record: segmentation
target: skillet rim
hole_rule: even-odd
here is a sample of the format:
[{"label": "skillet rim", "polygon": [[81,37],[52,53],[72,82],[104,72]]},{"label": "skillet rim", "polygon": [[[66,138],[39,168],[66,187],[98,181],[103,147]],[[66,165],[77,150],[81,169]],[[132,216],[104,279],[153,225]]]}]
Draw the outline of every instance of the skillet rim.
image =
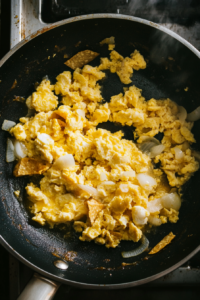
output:
[{"label": "skillet rim", "polygon": [[[177,34],[169,29],[153,22],[140,18],[132,16],[119,14],[90,14],[88,15],[78,16],[64,20],[48,25],[41,29],[35,32],[24,39],[14,47],[1,59],[0,63],[0,67],[19,49],[25,44],[43,33],[57,27],[70,23],[83,20],[104,18],[119,19],[132,21],[144,24],[153,27],[166,33],[180,42],[184,45],[190,50],[200,59],[200,53],[193,45]],[[35,271],[51,279],[65,284],[69,284],[72,286],[88,289],[119,289],[131,287],[140,285],[148,283],[161,277],[173,271],[180,266],[185,263],[197,253],[200,251],[200,245],[187,256],[183,259],[171,267],[155,275],[136,281],[119,284],[89,284],[81,282],[77,282],[62,278],[51,274],[37,267],[22,256],[11,247],[0,234],[0,243],[7,250],[15,257],[20,261]]]}]

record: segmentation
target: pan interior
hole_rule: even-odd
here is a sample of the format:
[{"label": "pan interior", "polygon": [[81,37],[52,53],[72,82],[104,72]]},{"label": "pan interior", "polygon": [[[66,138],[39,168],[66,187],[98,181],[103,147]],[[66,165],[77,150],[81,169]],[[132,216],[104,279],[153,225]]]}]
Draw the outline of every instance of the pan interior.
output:
[{"label": "pan interior", "polygon": [[[167,97],[183,106],[190,112],[200,105],[200,86],[198,80],[200,64],[198,57],[182,44],[165,33],[144,24],[126,20],[103,18],[78,21],[63,25],[46,32],[30,41],[14,53],[4,64],[0,70],[0,79],[1,123],[6,119],[18,122],[19,117],[26,115],[27,109],[23,103],[13,101],[14,96],[22,96],[26,98],[34,91],[34,84],[41,81],[46,74],[54,84],[58,74],[66,70],[70,70],[64,63],[66,53],[70,57],[82,50],[89,49],[100,53],[101,57],[110,56],[106,45],[100,47],[99,42],[107,37],[114,36],[116,41],[116,50],[124,56],[128,56],[136,49],[140,51],[148,62],[146,70],[134,71],[132,83],[143,90],[143,96],[148,100],[152,98],[158,99]],[[131,242],[121,242],[120,246],[114,249],[109,249],[91,242],[81,242],[78,238],[78,234],[69,232],[68,236],[64,238],[64,232],[57,229],[52,230],[47,227],[42,227],[33,222],[23,203],[17,200],[13,195],[13,191],[20,189],[23,198],[25,198],[24,188],[30,178],[14,178],[12,172],[14,164],[5,162],[5,156],[7,133],[0,131],[0,147],[1,151],[0,172],[1,179],[0,184],[1,201],[0,216],[1,222],[0,233],[11,248],[36,267],[69,283],[71,282],[91,284],[120,284],[137,281],[154,275],[168,269],[188,255],[199,245],[200,218],[200,203],[198,199],[200,190],[200,172],[196,173],[184,187],[183,203],[180,212],[180,219],[177,224],[167,224],[151,231],[147,234],[151,248],[172,230],[176,236],[175,240],[164,250],[153,256],[149,256],[147,252],[137,257],[128,259],[122,259],[121,252],[138,247],[138,245]],[[111,96],[123,92],[123,87],[116,74],[107,73],[107,78],[99,84],[103,85],[102,94],[105,100],[109,101]],[[67,259],[67,251],[76,251],[76,257],[68,262],[69,268],[65,271],[56,269],[53,263],[58,256]],[[196,121],[193,131],[197,141],[195,148],[200,150],[200,121]],[[122,128],[109,123],[99,124],[99,128],[105,128],[113,132]],[[125,138],[133,139],[132,130],[128,127],[124,127]],[[100,62],[98,57],[91,63],[94,67]],[[133,264],[122,267],[122,262]],[[188,86],[188,92],[183,91]],[[13,82],[17,83],[13,89]]]}]

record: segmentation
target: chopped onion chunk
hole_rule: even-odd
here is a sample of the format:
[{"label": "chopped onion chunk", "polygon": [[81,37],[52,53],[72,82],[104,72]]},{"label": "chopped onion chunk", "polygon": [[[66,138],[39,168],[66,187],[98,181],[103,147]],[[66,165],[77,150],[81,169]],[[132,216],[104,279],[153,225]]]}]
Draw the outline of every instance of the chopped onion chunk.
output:
[{"label": "chopped onion chunk", "polygon": [[84,118],[85,118],[85,114],[84,110],[80,109],[77,109],[76,112],[81,116]]},{"label": "chopped onion chunk", "polygon": [[52,145],[54,144],[54,141],[51,137],[51,136],[45,133],[41,133],[40,135],[39,133],[37,137],[39,141],[43,143],[43,144]]},{"label": "chopped onion chunk", "polygon": [[165,147],[164,145],[160,144],[161,145],[157,145],[151,148],[150,151],[150,157],[153,158],[160,154],[164,151]]},{"label": "chopped onion chunk", "polygon": [[171,193],[166,195],[161,198],[162,204],[164,208],[169,209],[171,208],[178,211],[180,209],[181,205],[181,200],[178,194],[176,193]]},{"label": "chopped onion chunk", "polygon": [[6,162],[13,162],[15,159],[14,150],[14,146],[12,141],[10,141],[12,140],[8,138],[7,141],[6,157]]},{"label": "chopped onion chunk", "polygon": [[13,127],[17,124],[16,123],[12,121],[8,120],[4,120],[2,126],[2,130],[7,131],[8,131]]},{"label": "chopped onion chunk", "polygon": [[27,156],[27,149],[25,145],[23,143],[16,140],[15,139],[14,146],[14,152],[15,156],[19,159],[21,159]]},{"label": "chopped onion chunk", "polygon": [[96,188],[86,185],[81,184],[77,184],[78,187],[82,190],[93,196],[97,198],[99,197],[99,194]]},{"label": "chopped onion chunk", "polygon": [[142,173],[141,173],[137,175],[137,180],[138,178],[139,183],[143,188],[147,189],[151,188],[156,185],[157,185],[157,184],[156,180],[152,177],[146,174]]},{"label": "chopped onion chunk", "polygon": [[75,166],[75,162],[74,158],[72,154],[65,154],[65,155],[60,157],[55,161],[54,166],[55,167],[62,170],[63,169],[65,169]]},{"label": "chopped onion chunk", "polygon": [[148,202],[147,206],[147,210],[151,213],[159,212],[163,207],[162,203],[160,198],[153,200]]},{"label": "chopped onion chunk", "polygon": [[182,106],[179,106],[179,113],[177,115],[178,118],[182,124],[184,123],[187,117],[187,113],[186,109]]},{"label": "chopped onion chunk", "polygon": [[156,226],[160,226],[162,223],[161,219],[154,217],[150,215],[148,218],[148,222],[153,225]]},{"label": "chopped onion chunk", "polygon": [[141,206],[139,206],[135,205],[132,209],[132,217],[134,224],[138,225],[142,225],[147,224],[149,214],[148,210],[147,210]]},{"label": "chopped onion chunk", "polygon": [[184,156],[184,154],[182,150],[178,147],[176,147],[174,148],[175,154],[175,159],[180,160],[182,160]]},{"label": "chopped onion chunk", "polygon": [[196,121],[200,119],[200,106],[198,107],[192,112],[187,115],[187,121],[192,122]]},{"label": "chopped onion chunk", "polygon": [[121,253],[123,258],[128,258],[136,256],[141,254],[147,249],[149,245],[149,241],[148,240],[144,235],[144,233],[141,239],[141,245],[137,248],[133,250],[129,251],[124,252],[126,251],[124,251]]}]

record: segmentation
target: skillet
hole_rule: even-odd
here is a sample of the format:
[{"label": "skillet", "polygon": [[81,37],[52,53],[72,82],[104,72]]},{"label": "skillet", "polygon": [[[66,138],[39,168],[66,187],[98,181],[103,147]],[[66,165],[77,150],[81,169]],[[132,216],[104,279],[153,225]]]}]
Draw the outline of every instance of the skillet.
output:
[{"label": "skillet", "polygon": [[[200,54],[192,45],[171,31],[151,22],[130,16],[105,14],[78,17],[62,21],[46,27],[27,38],[10,51],[2,60],[0,64],[0,92],[1,110],[0,122],[6,119],[18,122],[19,118],[27,114],[27,109],[24,103],[13,101],[14,96],[22,96],[26,98],[34,91],[34,84],[41,81],[47,74],[51,82],[55,84],[55,77],[65,70],[71,70],[64,65],[66,53],[70,57],[82,50],[89,49],[100,53],[101,57],[109,56],[107,45],[100,47],[99,42],[107,37],[114,36],[116,41],[116,49],[122,56],[129,56],[135,49],[139,50],[148,62],[145,70],[135,71],[132,79],[132,83],[143,90],[143,96],[148,100],[152,98],[159,99],[168,97],[190,112],[200,105],[200,86],[199,82]],[[138,248],[138,244],[124,241],[116,249],[107,249],[92,242],[80,242],[76,233],[70,233],[68,238],[64,238],[64,233],[57,229],[52,230],[47,227],[42,227],[32,221],[24,203],[16,199],[12,193],[19,188],[21,192],[21,200],[26,198],[24,188],[31,178],[14,178],[12,174],[14,163],[5,163],[6,141],[8,133],[1,131],[0,135],[0,195],[1,199],[0,204],[0,240],[2,245],[15,256],[30,267],[44,276],[59,282],[85,288],[108,288],[112,289],[130,287],[148,282],[164,275],[178,267],[200,250],[199,242],[200,234],[200,203],[199,199],[200,187],[200,172],[196,173],[183,188],[183,202],[180,212],[180,219],[177,224],[166,224],[155,230],[150,231],[147,235],[151,247],[155,246],[161,239],[171,231],[177,236],[172,243],[159,253],[150,257],[147,252],[135,258],[123,259],[120,252]],[[110,97],[124,91],[123,87],[116,74],[108,74],[107,79],[102,82],[103,86],[102,94],[105,100],[109,101]],[[196,121],[193,131],[197,142],[194,149],[200,149],[200,123]],[[62,270],[55,267],[54,262],[59,259],[68,260],[68,270]],[[98,126],[115,132],[123,128],[107,123],[103,123]],[[133,139],[132,128],[124,127],[125,138]],[[70,259],[65,254],[73,250],[76,254],[76,258]],[[99,57],[89,64],[94,66],[99,64]],[[122,267],[123,262],[135,264]],[[185,87],[189,87],[188,92],[183,91]]]}]

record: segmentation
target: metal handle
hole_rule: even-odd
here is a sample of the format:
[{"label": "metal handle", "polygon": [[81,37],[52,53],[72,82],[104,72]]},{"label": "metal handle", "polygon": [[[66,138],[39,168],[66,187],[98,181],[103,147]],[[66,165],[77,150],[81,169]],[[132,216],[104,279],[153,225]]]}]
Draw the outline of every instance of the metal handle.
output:
[{"label": "metal handle", "polygon": [[21,294],[17,299],[18,300],[49,300],[53,299],[53,298],[57,291],[60,286],[60,284],[51,280],[45,278],[36,273],[34,273],[33,277],[27,285]]}]

